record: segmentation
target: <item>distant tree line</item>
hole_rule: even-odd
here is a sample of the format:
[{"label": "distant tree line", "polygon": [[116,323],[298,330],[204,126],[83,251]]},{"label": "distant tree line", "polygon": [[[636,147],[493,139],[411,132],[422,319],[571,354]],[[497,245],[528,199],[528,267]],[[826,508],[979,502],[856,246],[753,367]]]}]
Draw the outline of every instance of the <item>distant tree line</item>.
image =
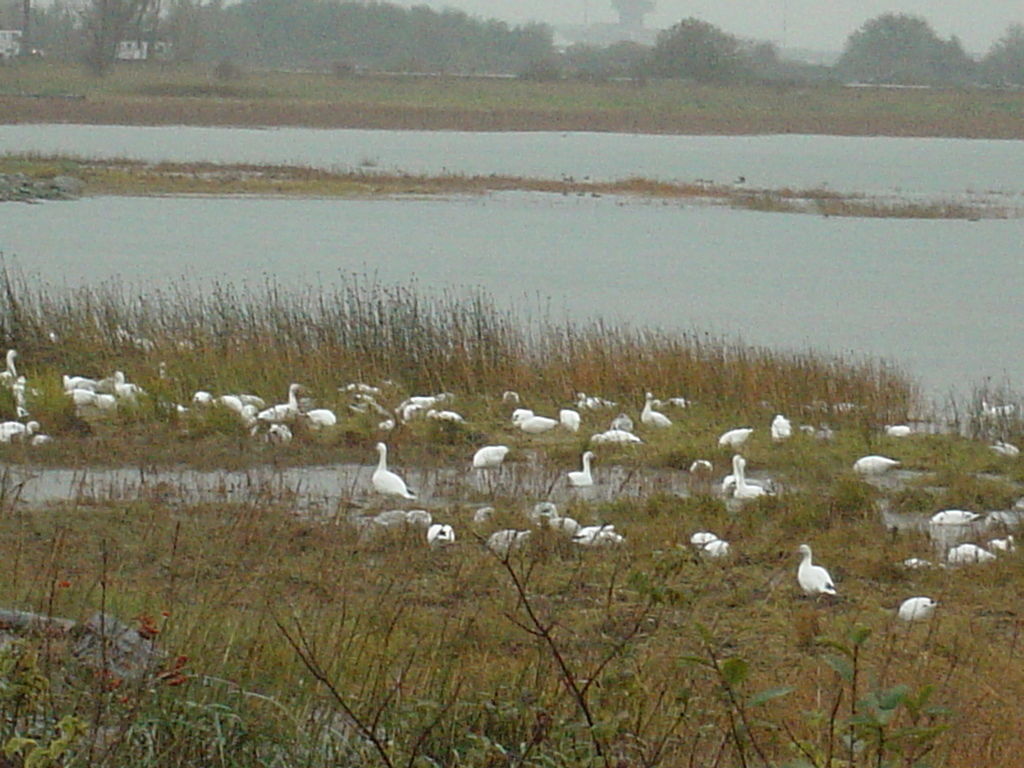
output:
[{"label": "distant tree line", "polygon": [[[33,45],[52,55],[86,61],[99,73],[112,59],[117,35],[170,42],[176,61],[230,63],[236,67],[314,67],[348,73],[355,70],[468,73],[509,73],[540,79],[571,77],[596,80],[613,79],[679,78],[708,83],[771,81],[857,81],[883,84],[958,85],[978,83],[1024,87],[1024,25],[1012,25],[982,58],[971,58],[955,36],[943,40],[921,16],[888,13],[869,20],[848,37],[842,55],[832,67],[785,60],[772,43],[744,40],[706,22],[690,17],[659,33],[653,47],[627,42],[607,46],[573,45],[563,52],[555,49],[552,28],[542,24],[511,25],[452,10],[435,11],[424,6],[405,8],[385,2],[341,0],[246,0],[229,6],[222,0],[59,0],[33,10]],[[0,25],[20,14],[21,0],[0,0]],[[117,8],[122,16],[105,20]]]}]

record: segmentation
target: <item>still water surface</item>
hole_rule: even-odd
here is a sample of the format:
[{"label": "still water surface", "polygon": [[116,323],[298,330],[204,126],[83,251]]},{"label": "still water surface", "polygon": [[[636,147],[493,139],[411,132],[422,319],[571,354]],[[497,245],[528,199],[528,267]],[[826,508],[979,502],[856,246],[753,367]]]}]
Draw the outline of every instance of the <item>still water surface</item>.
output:
[{"label": "still water surface", "polygon": [[743,176],[748,187],[800,189],[825,186],[842,192],[939,198],[974,196],[1009,198],[1016,205],[1024,195],[1024,141],[789,135],[753,136],[663,136],[599,133],[491,133],[280,128],[266,129],[64,125],[0,125],[0,154],[16,152],[61,153],[92,157],[121,157],[153,161],[209,161],[225,163],[299,164],[323,168],[398,171],[419,174],[513,175],[539,178],[620,179],[636,176],[683,182],[702,180],[729,184]]},{"label": "still water surface", "polygon": [[1024,383],[1024,318],[1023,220],[984,221],[854,219],[746,212],[714,207],[530,194],[422,200],[331,200],[184,198],[91,198],[73,202],[4,206],[0,212],[0,250],[25,271],[69,286],[112,278],[147,284],[179,280],[183,273],[200,282],[212,278],[261,282],[265,276],[296,287],[340,279],[343,273],[370,273],[386,284],[416,278],[424,287],[481,286],[502,303],[532,311],[548,303],[554,312],[575,319],[598,317],[644,325],[736,335],[749,343],[884,356],[903,364],[938,399],[954,389],[963,394],[986,377]]}]

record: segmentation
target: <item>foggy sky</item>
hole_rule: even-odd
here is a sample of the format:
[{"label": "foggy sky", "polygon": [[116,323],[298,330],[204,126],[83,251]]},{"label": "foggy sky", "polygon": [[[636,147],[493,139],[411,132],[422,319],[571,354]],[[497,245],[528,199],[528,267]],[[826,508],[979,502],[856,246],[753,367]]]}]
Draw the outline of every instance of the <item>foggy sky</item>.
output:
[{"label": "foggy sky", "polygon": [[[1024,23],[1024,0],[657,0],[657,10],[646,17],[646,26],[663,29],[689,16],[698,17],[740,37],[770,40],[783,46],[840,51],[848,35],[869,19],[887,12],[915,14],[925,18],[941,37],[958,36],[970,53],[985,53],[1011,23]],[[515,23],[542,21],[554,24],[581,24],[586,16],[591,23],[613,22],[618,20],[609,0],[390,0],[404,6],[426,5],[437,10],[451,6],[477,16],[492,17]]]}]

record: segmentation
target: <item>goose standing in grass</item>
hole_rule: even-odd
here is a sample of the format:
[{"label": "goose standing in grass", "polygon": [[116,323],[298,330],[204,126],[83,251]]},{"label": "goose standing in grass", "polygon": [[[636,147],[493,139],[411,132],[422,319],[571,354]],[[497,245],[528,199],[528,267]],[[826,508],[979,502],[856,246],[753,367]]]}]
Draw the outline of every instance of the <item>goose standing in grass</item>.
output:
[{"label": "goose standing in grass", "polygon": [[292,421],[296,419],[299,413],[298,392],[301,386],[297,383],[290,383],[288,390],[288,398],[286,403],[274,405],[258,413],[257,418],[261,421],[269,423],[282,423]]},{"label": "goose standing in grass", "polygon": [[329,409],[323,408],[318,408],[307,411],[303,414],[309,425],[314,429],[321,429],[327,427],[334,427],[337,423],[337,418],[334,412]]},{"label": "goose standing in grass", "polygon": [[572,432],[578,432],[581,425],[581,417],[578,411],[571,409],[561,409],[559,413],[559,422],[563,427]]},{"label": "goose standing in grass", "polygon": [[812,564],[812,551],[809,545],[801,544],[798,551],[802,558],[797,573],[797,577],[799,585],[807,595],[816,596],[824,594],[837,595],[833,581],[827,570],[823,567]]},{"label": "goose standing in grass", "polygon": [[427,528],[426,537],[428,544],[434,548],[438,548],[454,544],[455,540],[455,533],[452,525],[433,523]]},{"label": "goose standing in grass", "polygon": [[62,385],[65,392],[69,392],[74,389],[81,389],[95,392],[99,386],[99,380],[81,376],[75,376],[64,374],[62,377]]},{"label": "goose standing in grass", "polygon": [[576,545],[587,547],[595,547],[621,544],[625,538],[615,530],[615,526],[610,524],[585,526],[577,530],[574,534],[572,540]]},{"label": "goose standing in grass", "polygon": [[1013,552],[1017,549],[1014,542],[1014,538],[1011,534],[1002,539],[992,539],[987,542],[989,549],[993,551]]},{"label": "goose standing in grass", "polygon": [[903,601],[899,607],[897,612],[898,618],[904,621],[909,622],[925,620],[931,617],[938,603],[929,597],[922,596],[909,598]]},{"label": "goose standing in grass", "polygon": [[489,445],[478,449],[473,456],[472,463],[473,468],[480,469],[491,469],[500,467],[505,459],[509,451],[509,447],[504,445]]},{"label": "goose standing in grass", "polygon": [[30,414],[27,409],[26,394],[26,377],[22,375],[18,377],[12,386],[11,389],[15,403],[16,413],[17,418],[22,419],[26,418]]},{"label": "goose standing in grass", "polygon": [[6,369],[0,372],[0,384],[7,387],[12,386],[18,376],[15,364],[15,360],[19,353],[14,349],[9,349],[6,354]]},{"label": "goose standing in grass", "polygon": [[948,550],[946,559],[948,564],[955,565],[979,563],[991,561],[996,559],[996,555],[977,545],[970,543],[965,543],[951,548]]},{"label": "goose standing in grass", "polygon": [[727,557],[730,553],[731,549],[729,543],[720,539],[716,539],[707,543],[700,549],[701,553],[708,557],[715,558],[720,558]]},{"label": "goose standing in grass", "polygon": [[502,558],[507,558],[512,550],[523,544],[532,535],[530,530],[503,529],[495,532],[490,535],[486,543],[487,548],[497,555]]},{"label": "goose standing in grass", "polygon": [[576,396],[576,405],[579,410],[595,410],[615,407],[618,403],[596,396],[589,396],[582,392],[578,392]]},{"label": "goose standing in grass", "polygon": [[896,438],[902,438],[910,436],[912,433],[911,427],[906,425],[886,425],[884,431],[886,436]]},{"label": "goose standing in grass", "polygon": [[644,441],[632,432],[614,429],[610,429],[604,432],[592,435],[589,442],[594,445],[609,444],[640,444]]},{"label": "goose standing in grass", "polygon": [[735,428],[727,431],[720,436],[718,440],[719,446],[736,450],[740,447],[747,441],[754,430],[751,428]]},{"label": "goose standing in grass", "polygon": [[633,432],[634,428],[634,422],[626,413],[621,413],[613,419],[610,424],[609,430]]},{"label": "goose standing in grass", "polygon": [[[293,438],[293,434],[290,428],[287,424],[276,423],[269,426],[265,434],[264,439],[268,442],[274,444],[286,444],[291,442]],[[253,430],[257,429],[254,425]]]},{"label": "goose standing in grass", "polygon": [[131,402],[136,402],[138,396],[146,393],[141,387],[133,383],[127,381],[123,371],[118,370],[114,372],[113,381],[113,394],[119,398]]},{"label": "goose standing in grass", "polygon": [[777,414],[774,418],[770,426],[771,437],[774,442],[780,442],[789,439],[792,435],[792,424],[783,414]]},{"label": "goose standing in grass", "polygon": [[30,438],[40,427],[39,423],[35,421],[31,421],[26,424],[14,421],[0,422],[0,443],[8,443],[14,441],[20,441]]},{"label": "goose standing in grass", "polygon": [[590,451],[585,451],[582,456],[582,470],[578,471],[572,471],[568,473],[568,481],[571,487],[585,487],[592,486],[594,483],[591,471],[591,462],[595,457],[594,453]]},{"label": "goose standing in grass", "polygon": [[432,420],[443,421],[451,423],[464,423],[466,419],[460,414],[451,410],[440,410],[431,408],[426,411],[425,417]]},{"label": "goose standing in grass", "polygon": [[416,499],[416,494],[408,488],[404,480],[397,474],[389,470],[387,466],[387,446],[381,442],[376,444],[376,448],[379,457],[377,467],[373,473],[371,479],[374,489],[382,495],[392,495],[407,499]]},{"label": "goose standing in grass", "polygon": [[860,458],[853,463],[853,470],[858,473],[864,475],[874,475],[881,474],[900,465],[899,461],[884,456],[876,455],[869,455]]},{"label": "goose standing in grass", "polygon": [[672,426],[672,421],[665,415],[657,411],[653,410],[653,395],[650,391],[645,394],[645,404],[641,414],[641,423],[649,427],[662,428],[667,428]]},{"label": "goose standing in grass", "polygon": [[989,447],[990,449],[1001,456],[1009,458],[1015,458],[1020,455],[1020,450],[1016,445],[1003,441],[997,441]]},{"label": "goose standing in grass", "polygon": [[534,415],[525,416],[514,422],[522,431],[528,434],[540,434],[551,430],[558,426],[559,422],[554,419],[546,417]]},{"label": "goose standing in grass", "polygon": [[691,535],[690,540],[690,544],[698,548],[702,548],[707,544],[720,538],[715,534],[708,531],[698,531]]}]

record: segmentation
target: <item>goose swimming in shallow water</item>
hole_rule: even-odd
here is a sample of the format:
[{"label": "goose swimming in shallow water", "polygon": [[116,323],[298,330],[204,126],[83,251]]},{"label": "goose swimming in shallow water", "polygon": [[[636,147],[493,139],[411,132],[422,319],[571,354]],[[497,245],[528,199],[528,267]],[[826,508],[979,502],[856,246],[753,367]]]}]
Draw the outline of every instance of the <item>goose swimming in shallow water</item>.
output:
[{"label": "goose swimming in shallow water", "polygon": [[596,456],[590,451],[586,451],[582,456],[582,471],[573,471],[568,473],[568,481],[571,487],[585,487],[593,485],[593,479],[591,471],[591,462]]},{"label": "goose swimming in shallow water", "polygon": [[416,494],[409,489],[401,477],[387,468],[387,446],[383,443],[377,443],[376,448],[379,458],[377,467],[373,473],[371,479],[374,488],[379,494],[397,496],[407,499],[416,499]]},{"label": "goose swimming in shallow water", "polygon": [[733,458],[733,474],[735,481],[735,486],[732,493],[733,498],[744,500],[754,499],[766,495],[768,492],[766,488],[760,485],[751,484],[746,481],[745,472],[746,461],[741,455],[737,454]]},{"label": "goose swimming in shallow water", "polygon": [[929,520],[930,525],[968,525],[979,519],[981,515],[972,512],[961,510],[946,510],[935,513]]}]

